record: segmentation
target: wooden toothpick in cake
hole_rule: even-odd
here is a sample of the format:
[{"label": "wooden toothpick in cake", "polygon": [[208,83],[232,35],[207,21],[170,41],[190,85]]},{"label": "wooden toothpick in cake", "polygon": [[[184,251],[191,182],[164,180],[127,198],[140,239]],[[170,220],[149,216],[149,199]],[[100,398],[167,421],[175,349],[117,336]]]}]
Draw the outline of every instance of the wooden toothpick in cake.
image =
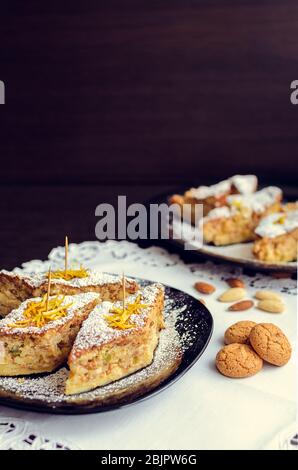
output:
[{"label": "wooden toothpick in cake", "polygon": [[68,264],[68,236],[65,236],[65,274],[67,274]]},{"label": "wooden toothpick in cake", "polygon": [[123,271],[122,278],[122,286],[123,302],[123,313],[125,310],[125,278],[124,273]]},{"label": "wooden toothpick in cake", "polygon": [[51,267],[49,267],[48,278],[47,294],[46,301],[46,312],[48,311],[49,307],[49,301],[51,285]]}]

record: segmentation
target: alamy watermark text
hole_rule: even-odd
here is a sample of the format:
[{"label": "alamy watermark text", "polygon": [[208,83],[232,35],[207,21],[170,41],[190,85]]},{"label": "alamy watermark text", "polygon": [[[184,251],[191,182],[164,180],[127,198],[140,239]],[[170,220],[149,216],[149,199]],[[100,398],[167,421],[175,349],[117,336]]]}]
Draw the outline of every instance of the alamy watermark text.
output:
[{"label": "alamy watermark text", "polygon": [[202,220],[203,210],[202,204],[191,205],[187,204],[182,205],[161,203],[162,204],[151,204],[147,206],[140,203],[135,203],[128,205],[126,196],[120,195],[118,198],[118,203],[116,209],[113,205],[106,203],[100,204],[96,207],[95,214],[99,219],[95,227],[95,234],[98,239],[102,241],[109,239],[114,240],[128,239],[133,241],[140,240],[174,239],[183,241],[185,249],[193,249],[193,243],[197,248],[202,246],[202,224],[199,222]]}]

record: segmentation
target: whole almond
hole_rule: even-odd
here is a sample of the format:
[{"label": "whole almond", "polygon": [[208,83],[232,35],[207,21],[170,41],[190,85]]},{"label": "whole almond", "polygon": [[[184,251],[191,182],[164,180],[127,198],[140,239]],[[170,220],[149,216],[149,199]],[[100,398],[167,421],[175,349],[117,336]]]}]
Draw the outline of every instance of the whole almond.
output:
[{"label": "whole almond", "polygon": [[258,308],[264,311],[271,313],[282,313],[284,310],[284,305],[281,301],[274,299],[263,299],[265,300],[260,300],[257,305]]},{"label": "whole almond", "polygon": [[245,289],[238,287],[234,287],[236,288],[231,288],[226,291],[220,296],[218,300],[222,302],[236,302],[241,300],[246,296],[246,292]]},{"label": "whole almond", "polygon": [[232,305],[227,309],[230,311],[244,311],[249,309],[254,306],[254,302],[250,300],[242,300]]},{"label": "whole almond", "polygon": [[213,293],[216,290],[214,286],[210,284],[203,282],[196,282],[194,288],[201,293],[209,295]]},{"label": "whole almond", "polygon": [[241,279],[237,278],[227,278],[226,281],[230,287],[237,287],[244,288],[245,286],[244,282]]},{"label": "whole almond", "polygon": [[259,300],[265,300],[269,299],[276,300],[280,302],[282,302],[282,297],[277,293],[273,291],[268,290],[265,290],[261,291],[257,291],[255,295],[255,297]]},{"label": "whole almond", "polygon": [[204,305],[206,305],[206,303],[204,299],[200,298],[197,300],[200,300],[198,301]]}]

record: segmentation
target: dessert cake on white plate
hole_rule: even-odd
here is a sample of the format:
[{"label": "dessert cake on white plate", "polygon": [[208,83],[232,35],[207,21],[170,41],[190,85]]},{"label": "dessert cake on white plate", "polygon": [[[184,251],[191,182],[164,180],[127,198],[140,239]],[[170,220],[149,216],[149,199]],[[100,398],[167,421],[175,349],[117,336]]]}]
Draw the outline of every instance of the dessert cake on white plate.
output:
[{"label": "dessert cake on white plate", "polygon": [[[52,272],[51,293],[53,295],[61,294],[66,295],[71,295],[88,292],[95,292],[100,294],[102,300],[118,300],[122,299],[123,292],[122,285],[122,279],[120,276],[107,274],[94,270],[82,268],[67,270],[67,274],[62,270]],[[0,273],[0,317],[6,315],[13,309],[18,307],[20,303],[29,298],[42,296],[47,291],[48,273],[32,275],[31,276],[3,270]],[[133,279],[125,278],[125,291],[127,295],[135,292],[139,286]]]},{"label": "dessert cake on white plate", "polygon": [[297,203],[291,203],[291,205],[287,205],[284,211],[275,213],[263,218],[255,229],[255,233],[258,238],[255,242],[253,248],[253,253],[256,258],[265,262],[289,262],[297,260],[298,234],[298,209],[292,210],[296,207]]},{"label": "dessert cake on white plate", "polygon": [[298,201],[294,201],[296,202],[289,202],[282,205],[281,210],[286,212],[289,211],[298,210]]},{"label": "dessert cake on white plate", "polygon": [[0,376],[6,376],[25,375],[52,371],[62,364],[66,362],[73,343],[83,321],[87,318],[89,314],[100,301],[100,296],[96,293],[89,292],[71,296],[56,296],[30,299],[24,301],[20,306],[9,313],[4,319],[0,320],[0,341],[3,350],[0,359]]},{"label": "dessert cake on white plate", "polygon": [[219,246],[251,241],[256,239],[255,229],[262,218],[272,213],[277,212],[280,208],[280,202],[282,198],[282,191],[279,187],[270,186],[252,194],[246,195],[231,195],[226,198],[226,206],[214,209],[208,213],[208,215],[202,219],[203,229],[203,236],[204,242],[213,244]]},{"label": "dessert cake on white plate", "polygon": [[[225,205],[227,196],[234,194],[239,194],[248,195],[253,193],[257,190],[258,181],[256,175],[235,175],[216,184],[209,186],[201,186],[187,190],[183,195],[174,194],[169,199],[169,204],[177,204],[182,208],[184,204],[191,204],[191,212],[190,216],[192,223],[195,223],[195,206],[198,204],[203,204],[203,215],[205,216],[213,209]],[[188,216],[188,214],[184,214],[184,216]]]},{"label": "dessert cake on white plate", "polygon": [[113,303],[105,302],[96,306],[84,322],[76,338],[68,360],[70,370],[69,377],[66,383],[66,394],[75,394],[90,390],[124,377],[150,364],[153,360],[154,352],[159,341],[159,332],[164,326],[163,314],[164,296],[164,287],[159,284],[154,284],[140,290],[127,298],[123,309],[122,302]]}]

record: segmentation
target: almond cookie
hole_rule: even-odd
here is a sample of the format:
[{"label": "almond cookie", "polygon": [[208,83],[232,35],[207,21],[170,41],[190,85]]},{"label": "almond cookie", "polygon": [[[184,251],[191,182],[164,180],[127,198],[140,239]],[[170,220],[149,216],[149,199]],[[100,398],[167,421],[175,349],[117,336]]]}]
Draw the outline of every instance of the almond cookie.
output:
[{"label": "almond cookie", "polygon": [[224,337],[225,344],[230,344],[235,343],[244,344],[249,343],[248,339],[251,331],[254,326],[256,326],[256,323],[252,321],[240,321],[230,326],[226,331]]},{"label": "almond cookie", "polygon": [[263,368],[263,361],[249,345],[234,343],[235,344],[230,344],[222,348],[218,353],[216,357],[216,366],[220,373],[228,377],[235,378],[245,378],[256,374]]},{"label": "almond cookie", "polygon": [[292,348],[285,334],[276,325],[269,323],[262,323],[255,326],[251,331],[249,338],[250,343],[259,356],[266,361],[277,366],[283,366],[288,362],[291,356]]}]

